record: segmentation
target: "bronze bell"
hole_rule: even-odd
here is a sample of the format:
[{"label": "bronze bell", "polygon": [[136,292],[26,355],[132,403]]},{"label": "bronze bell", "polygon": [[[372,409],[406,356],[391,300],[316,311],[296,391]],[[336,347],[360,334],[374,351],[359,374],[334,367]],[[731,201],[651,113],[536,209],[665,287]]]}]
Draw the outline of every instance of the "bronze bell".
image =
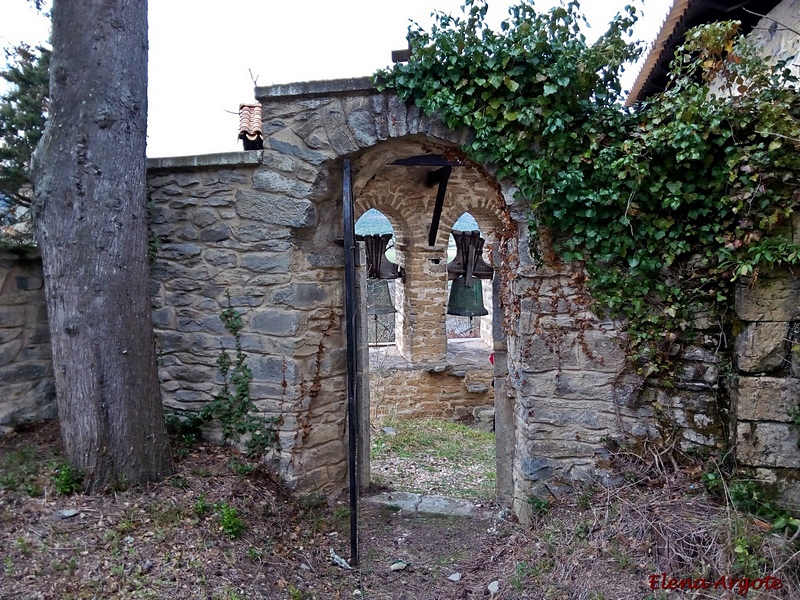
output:
[{"label": "bronze bell", "polygon": [[468,286],[465,275],[459,275],[452,281],[446,314],[451,315],[469,317],[484,316],[489,314],[483,303],[482,282],[477,278],[473,278]]},{"label": "bronze bell", "polygon": [[389,314],[397,312],[391,300],[388,281],[384,279],[367,279],[367,315]]}]

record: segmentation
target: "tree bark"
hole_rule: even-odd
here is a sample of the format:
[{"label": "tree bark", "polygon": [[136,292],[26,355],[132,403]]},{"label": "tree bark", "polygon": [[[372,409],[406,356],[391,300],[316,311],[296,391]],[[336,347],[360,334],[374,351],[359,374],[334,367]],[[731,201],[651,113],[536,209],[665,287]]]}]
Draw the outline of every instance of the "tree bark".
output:
[{"label": "tree bark", "polygon": [[149,297],[148,230],[146,214],[147,8],[146,0],[55,0],[52,11],[53,23],[49,121],[34,158],[34,209],[36,232],[43,260],[58,406],[64,447],[69,462],[84,472],[84,487],[89,492],[159,480],[170,474],[173,468],[163,417]]}]

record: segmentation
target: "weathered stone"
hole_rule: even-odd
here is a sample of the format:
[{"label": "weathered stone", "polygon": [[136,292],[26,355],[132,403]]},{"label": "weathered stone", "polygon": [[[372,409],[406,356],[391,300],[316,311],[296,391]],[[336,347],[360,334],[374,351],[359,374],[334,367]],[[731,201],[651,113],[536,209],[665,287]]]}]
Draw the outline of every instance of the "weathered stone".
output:
[{"label": "weathered stone", "polygon": [[295,361],[291,358],[283,357],[266,356],[262,357],[254,357],[247,361],[252,372],[254,381],[261,382],[270,382],[282,384],[285,380],[288,383],[294,382],[296,366]]},{"label": "weathered stone", "polygon": [[291,265],[291,255],[288,253],[248,253],[241,256],[240,266],[253,272],[258,273],[288,273]]},{"label": "weathered stone", "polygon": [[189,243],[181,243],[179,244],[163,244],[159,252],[160,257],[167,259],[181,259],[190,258],[198,255],[203,251],[198,245]]},{"label": "weathered stone", "polygon": [[232,205],[234,201],[233,197],[229,196],[213,196],[206,198],[202,199],[201,204],[202,206],[217,207],[223,207]]},{"label": "weathered stone", "polygon": [[737,403],[738,420],[759,421],[772,421],[789,422],[793,419],[789,415],[789,411],[797,411],[800,407],[800,379],[794,378],[760,377],[739,377],[733,393]]},{"label": "weathered stone", "polygon": [[268,170],[256,172],[253,181],[253,189],[275,194],[284,194],[294,198],[305,199],[310,195],[311,187],[310,183],[299,181],[292,177],[288,177],[274,171]]},{"label": "weathered stone", "polygon": [[344,257],[341,250],[329,250],[321,253],[312,253],[308,254],[308,262],[312,267],[323,268],[329,268],[344,267]]},{"label": "weathered stone", "polygon": [[206,332],[224,334],[226,330],[225,326],[221,319],[217,316],[212,315],[198,319],[194,319],[182,317],[177,319],[177,331],[190,333],[201,332]]},{"label": "weathered stone", "polygon": [[292,144],[272,138],[270,138],[269,145],[272,149],[287,155],[296,156],[309,163],[315,165],[321,165],[327,158],[324,154],[315,151],[304,149]]},{"label": "weathered stone", "polygon": [[179,198],[170,200],[168,204],[169,208],[179,210],[185,209],[186,207],[193,206],[197,206],[197,198]]},{"label": "weathered stone", "polygon": [[13,305],[11,306],[0,306],[0,327],[5,328],[22,326],[25,322],[25,317],[26,307],[23,305]]},{"label": "weathered stone", "polygon": [[736,359],[739,370],[748,373],[761,373],[773,371],[785,366],[787,350],[786,345],[789,327],[788,323],[780,322],[757,322],[748,324],[737,337],[735,344]]},{"label": "weathered stone", "polygon": [[295,311],[290,311],[275,309],[270,309],[265,311],[254,313],[251,319],[251,327],[255,332],[278,336],[293,336],[297,334],[299,325],[299,314]]},{"label": "weathered stone", "polygon": [[207,227],[202,230],[200,234],[200,239],[205,242],[219,242],[230,238],[230,229],[228,225],[224,224],[217,224],[210,227]]},{"label": "weathered stone", "polygon": [[174,314],[174,309],[169,307],[163,307],[152,312],[153,325],[156,327],[166,328],[174,326],[175,319]]},{"label": "weathered stone", "polygon": [[188,241],[196,241],[199,237],[199,232],[198,228],[190,224],[186,224],[179,227],[175,230],[175,236],[183,240]]},{"label": "weathered stone", "polygon": [[49,371],[49,366],[45,364],[30,363],[24,364],[18,365],[8,365],[0,368],[0,382],[9,384],[33,380],[41,378],[47,375]]},{"label": "weathered stone", "polygon": [[237,212],[241,217],[272,224],[301,228],[313,226],[316,222],[316,212],[313,204],[306,200],[297,200],[269,194],[242,190],[236,192]]},{"label": "weathered stone", "polygon": [[20,290],[28,291],[32,291],[42,289],[43,285],[43,280],[41,277],[17,276],[15,280],[16,287]]},{"label": "weathered stone", "polygon": [[17,339],[0,345],[0,366],[9,364],[16,360],[20,349],[22,346],[22,340]]},{"label": "weathered stone", "polygon": [[752,285],[741,284],[736,287],[736,312],[740,319],[747,321],[774,321],[787,322],[800,320],[800,276],[786,276],[773,278],[762,276]]},{"label": "weathered stone", "polygon": [[39,323],[28,324],[25,329],[25,334],[24,336],[25,344],[29,346],[44,346],[49,348],[50,338],[50,332],[48,324],[45,321],[44,323],[38,322]]},{"label": "weathered stone", "polygon": [[553,473],[553,469],[559,466],[559,463],[553,459],[547,458],[524,457],[520,459],[520,471],[531,481],[547,480],[551,478]]},{"label": "weathered stone", "polygon": [[203,254],[204,259],[210,264],[220,267],[236,267],[238,260],[238,255],[234,250],[220,249],[208,249]]},{"label": "weathered stone", "polygon": [[193,212],[191,220],[193,224],[201,228],[205,228],[219,220],[219,216],[215,210],[211,208],[202,208]]},{"label": "weathered stone", "polygon": [[287,305],[299,309],[308,309],[329,306],[331,302],[331,296],[328,288],[322,284],[316,283],[297,283],[275,290],[272,295],[272,303],[276,305]]},{"label": "weathered stone", "polygon": [[796,468],[800,460],[800,449],[797,444],[798,440],[798,428],[786,423],[754,423],[738,423],[737,430],[736,457],[740,465],[759,467],[779,467]]},{"label": "weathered stone", "polygon": [[373,146],[378,141],[375,129],[375,123],[371,112],[367,110],[357,110],[348,115],[347,120],[348,125],[358,143],[363,147]]}]

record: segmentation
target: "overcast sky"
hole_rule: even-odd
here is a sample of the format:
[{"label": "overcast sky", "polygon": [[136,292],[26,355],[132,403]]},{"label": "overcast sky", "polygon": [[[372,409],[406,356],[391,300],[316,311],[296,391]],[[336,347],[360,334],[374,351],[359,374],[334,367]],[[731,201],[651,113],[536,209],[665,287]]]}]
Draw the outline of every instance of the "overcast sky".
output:
[{"label": "overcast sky", "polygon": [[[391,50],[405,48],[409,19],[429,28],[433,9],[457,14],[462,0],[171,0],[149,0],[150,45],[148,151],[149,157],[189,155],[240,150],[237,137],[239,103],[254,101],[251,73],[259,85],[370,75],[390,63]],[[49,24],[30,5],[30,0],[0,0],[0,46],[7,47],[20,41],[35,45],[48,39]],[[582,8],[592,26],[588,37],[601,35],[612,16],[630,2],[641,7],[641,0],[584,0]],[[641,20],[634,34],[637,39],[653,41],[672,0],[646,0]],[[495,25],[505,18],[512,0],[490,0],[489,21]],[[536,7],[543,11],[559,0],[537,0]],[[633,73],[624,80],[629,88]]]}]

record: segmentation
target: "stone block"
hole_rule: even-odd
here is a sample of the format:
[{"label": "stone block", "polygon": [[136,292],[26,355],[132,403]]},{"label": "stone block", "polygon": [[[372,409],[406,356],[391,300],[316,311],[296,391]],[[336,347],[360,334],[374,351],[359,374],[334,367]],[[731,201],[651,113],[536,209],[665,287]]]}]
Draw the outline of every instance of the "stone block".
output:
[{"label": "stone block", "polygon": [[766,373],[779,369],[784,366],[789,326],[787,322],[759,322],[749,323],[736,338],[735,347],[737,365],[740,371],[747,373]]},{"label": "stone block", "polygon": [[332,299],[331,290],[324,285],[318,283],[308,282],[302,282],[293,284],[273,291],[271,299],[273,304],[278,305],[286,305],[298,309],[309,309],[330,306]]},{"label": "stone block", "polygon": [[796,468],[800,461],[800,449],[797,444],[798,438],[798,431],[796,427],[786,423],[738,423],[737,428],[736,459],[740,465],[759,467],[779,467]]},{"label": "stone block", "polygon": [[192,318],[180,317],[177,320],[177,331],[182,332],[192,333],[201,332],[223,334],[227,331],[223,322],[217,315],[211,315],[206,317],[196,319]]},{"label": "stone block", "polygon": [[159,251],[159,257],[166,259],[175,259],[180,260],[198,256],[202,252],[202,248],[196,244],[188,243],[180,243],[178,244],[166,244],[162,245]]},{"label": "stone block", "polygon": [[316,212],[313,204],[307,200],[287,198],[267,193],[247,190],[239,190],[236,194],[236,209],[240,217],[277,225],[283,225],[297,228],[310,227],[316,225]]},{"label": "stone block", "polygon": [[234,232],[235,237],[242,242],[248,243],[264,241],[271,241],[287,238],[292,234],[288,228],[270,227],[266,227],[260,224],[246,224],[238,227]]},{"label": "stone block", "polygon": [[327,156],[321,152],[305,149],[290,143],[278,140],[274,138],[269,138],[269,147],[283,154],[297,157],[313,165],[319,165],[327,160]]},{"label": "stone block", "polygon": [[297,334],[299,323],[299,314],[295,311],[291,311],[276,309],[270,309],[264,311],[253,313],[251,320],[251,328],[254,332],[278,336],[293,336]]},{"label": "stone block", "polygon": [[357,110],[348,115],[347,120],[348,125],[354,137],[361,147],[369,147],[374,145],[378,140],[373,116],[369,110]]},{"label": "stone block", "polygon": [[43,286],[43,280],[41,277],[31,276],[15,276],[15,282],[17,289],[27,291],[40,290]]},{"label": "stone block", "polygon": [[740,319],[747,321],[773,321],[787,322],[800,320],[800,277],[787,275],[786,277],[770,277],[762,276],[751,286],[744,284],[738,285],[736,291],[736,312]]},{"label": "stone block", "polygon": [[788,411],[800,409],[800,379],[794,378],[760,377],[739,377],[737,384],[733,392],[737,407],[737,416],[739,420],[756,421],[772,421],[787,422],[792,421]]},{"label": "stone block", "polygon": [[231,235],[230,226],[220,223],[215,225],[203,228],[200,234],[201,241],[214,243],[229,239]]},{"label": "stone block", "polygon": [[263,170],[256,173],[253,178],[253,189],[274,194],[285,195],[298,199],[305,199],[310,196],[312,189],[312,185],[307,182],[300,181],[293,177],[287,176],[271,170]]},{"label": "stone block", "polygon": [[13,305],[9,306],[0,306],[0,328],[22,327],[25,322],[25,315],[26,309],[24,305]]},{"label": "stone block", "polygon": [[259,357],[250,357],[248,361],[253,377],[253,381],[269,383],[277,383],[282,385],[284,381],[290,386],[295,380],[296,364],[293,358],[272,356],[263,356]]},{"label": "stone block", "polygon": [[234,201],[233,197],[229,196],[210,196],[201,200],[201,206],[218,207],[223,207],[232,205]]},{"label": "stone block", "polygon": [[214,249],[207,249],[203,254],[204,259],[211,265],[219,267],[236,267],[238,260],[238,256],[236,252],[232,250],[212,248]]},{"label": "stone block", "polygon": [[10,364],[0,368],[0,383],[7,384],[11,384],[35,380],[47,376],[50,369],[48,365],[40,363],[24,363],[18,365]]},{"label": "stone block", "polygon": [[291,253],[247,253],[242,256],[240,262],[240,266],[255,273],[288,273],[291,266]]},{"label": "stone block", "polygon": [[0,366],[9,364],[16,360],[22,345],[22,339],[15,339],[0,345]]},{"label": "stone block", "polygon": [[219,216],[215,210],[211,208],[200,208],[192,213],[191,218],[192,223],[198,227],[203,228],[207,227],[219,220]]}]

